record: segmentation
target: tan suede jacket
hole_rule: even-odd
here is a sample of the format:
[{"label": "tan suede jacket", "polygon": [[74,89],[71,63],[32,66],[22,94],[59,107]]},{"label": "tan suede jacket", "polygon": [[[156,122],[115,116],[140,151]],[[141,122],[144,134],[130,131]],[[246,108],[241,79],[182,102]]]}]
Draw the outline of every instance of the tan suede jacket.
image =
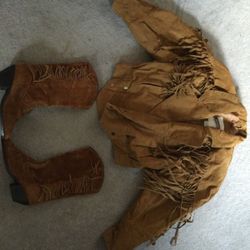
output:
[{"label": "tan suede jacket", "polygon": [[[246,111],[239,100],[228,69],[214,57],[200,31],[192,28],[185,24],[171,12],[160,9],[140,0],[115,0],[113,6],[115,12],[123,18],[137,40],[153,57],[153,61],[138,65],[118,64],[111,79],[99,94],[97,101],[101,124],[107,133],[113,144],[115,163],[125,166],[144,168],[145,181],[143,190],[138,199],[128,210],[120,222],[115,226],[107,230],[104,235],[108,250],[129,250],[148,240],[154,241],[177,222],[188,222],[188,215],[196,209],[211,199],[218,190],[226,174],[228,166],[231,160],[234,147],[246,138]],[[177,234],[172,240],[172,244],[176,244]]]}]

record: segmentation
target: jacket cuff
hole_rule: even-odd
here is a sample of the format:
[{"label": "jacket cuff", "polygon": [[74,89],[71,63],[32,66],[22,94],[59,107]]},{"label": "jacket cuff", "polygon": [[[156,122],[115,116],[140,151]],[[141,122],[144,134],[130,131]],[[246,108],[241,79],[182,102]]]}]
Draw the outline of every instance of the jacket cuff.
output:
[{"label": "jacket cuff", "polygon": [[121,16],[125,21],[129,23],[143,18],[148,15],[148,14],[151,10],[155,9],[155,7],[141,0],[114,0],[113,5],[113,10],[115,11],[117,15]]}]

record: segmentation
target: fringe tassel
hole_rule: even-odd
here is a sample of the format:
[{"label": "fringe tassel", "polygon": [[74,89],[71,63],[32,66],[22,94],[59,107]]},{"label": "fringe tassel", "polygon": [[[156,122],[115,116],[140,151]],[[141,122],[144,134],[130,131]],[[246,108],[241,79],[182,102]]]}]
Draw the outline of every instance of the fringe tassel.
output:
[{"label": "fringe tassel", "polygon": [[175,227],[176,232],[175,230],[175,234],[171,239],[170,243],[172,246],[176,246],[177,244],[177,242],[179,234],[179,230],[183,227],[188,223],[193,223],[193,214],[189,214],[191,213],[188,214],[178,222],[176,229]]},{"label": "fringe tassel", "polygon": [[[180,220],[177,226],[175,235],[171,241],[171,245],[176,245],[180,227],[183,223],[183,213],[186,214],[193,210],[193,202],[201,179],[207,169],[207,159],[212,150],[210,141],[199,148],[194,148],[186,146],[174,147],[169,147],[161,144],[157,149],[152,149],[152,154],[156,157],[164,159],[166,163],[166,168],[159,170],[146,169],[144,173],[144,189],[157,193],[175,202],[177,206],[172,212],[169,218],[169,223],[178,208],[180,214],[179,216]],[[163,101],[173,95],[194,95],[198,98],[202,96],[206,91],[215,88],[214,79],[213,66],[210,61],[209,52],[207,45],[207,40],[203,39],[201,30],[197,30],[198,37],[187,37],[180,40],[177,45],[170,48],[177,56],[173,63],[174,69],[169,75],[169,81],[165,83],[162,95]],[[167,228],[164,233],[159,234],[153,238],[152,242],[155,242],[157,238],[164,234],[169,229]]]},{"label": "fringe tassel", "polygon": [[177,59],[173,62],[174,66],[174,70],[169,74],[169,81],[165,83],[163,92],[162,97],[165,99],[173,95],[186,95],[195,94],[198,98],[204,94],[208,90],[214,88],[214,80],[213,67],[210,61],[209,56],[209,52],[207,46],[207,40],[203,39],[202,34],[200,30],[198,30],[198,37],[189,37],[181,39],[176,46],[174,46],[170,49],[177,55]]},{"label": "fringe tassel", "polygon": [[[211,142],[207,141],[203,146],[195,148],[194,147],[186,146],[171,147],[164,145],[159,145],[158,148],[152,149],[151,150],[152,155],[159,158],[166,159],[166,167],[160,170],[145,169],[144,174],[144,189],[160,194],[165,197],[174,201],[177,205],[168,218],[170,223],[173,216],[178,210],[180,214],[179,216],[180,220],[177,226],[175,236],[171,239],[171,244],[174,245],[177,243],[178,233],[180,228],[191,220],[186,216],[191,213],[193,209],[193,202],[201,179],[207,169],[207,159],[212,151]],[[161,233],[156,235],[151,241],[153,243],[166,232],[170,228],[166,228]]]},{"label": "fringe tassel", "polygon": [[210,146],[203,146],[199,148],[194,148],[187,146],[174,147],[170,147],[160,144],[158,148],[152,150],[154,157],[162,158],[166,158],[166,162],[170,162],[173,164],[168,164],[164,169],[158,170],[146,169],[144,172],[144,189],[146,189],[160,194],[167,198],[169,198],[175,202],[179,202],[182,201],[184,205],[186,204],[190,204],[197,189],[197,184],[202,177],[206,169],[206,160],[211,150]]},{"label": "fringe tassel", "polygon": [[[183,227],[188,223],[193,223],[193,213],[189,213],[181,219],[177,224],[176,228],[173,228],[177,231],[175,231],[175,235],[171,238],[170,244],[173,246],[176,246],[178,238],[179,232],[179,230]],[[163,230],[157,235],[152,238],[149,243],[148,246],[151,245],[155,245],[157,240],[162,236],[164,236],[167,231],[171,228],[173,227],[171,226],[167,228],[166,228]]]},{"label": "fringe tassel", "polygon": [[56,183],[48,184],[44,185],[40,185],[41,190],[41,194],[39,199],[40,203],[42,201],[47,201],[70,195],[77,194],[81,194],[94,193],[95,191],[95,187],[94,183],[96,180],[102,178],[100,177],[91,178],[87,176],[85,176],[72,180],[71,176],[69,176],[69,180],[65,181],[60,181]]},{"label": "fringe tassel", "polygon": [[75,65],[73,66],[69,64],[70,65],[35,65],[29,66],[30,69],[32,73],[34,83],[38,83],[43,81],[49,78],[52,78],[60,80],[78,80],[85,79],[94,80],[95,78],[94,74],[90,71],[88,64],[83,64]]}]

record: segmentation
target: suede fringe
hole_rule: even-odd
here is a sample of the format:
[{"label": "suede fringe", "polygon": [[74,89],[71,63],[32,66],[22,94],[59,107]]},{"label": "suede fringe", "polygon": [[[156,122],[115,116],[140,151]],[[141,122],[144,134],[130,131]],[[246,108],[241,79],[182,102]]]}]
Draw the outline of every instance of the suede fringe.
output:
[{"label": "suede fringe", "polygon": [[[156,149],[152,149],[154,157],[159,157],[165,159],[166,163],[166,168],[159,170],[154,170],[148,169],[144,171],[144,189],[160,194],[165,197],[170,199],[178,204],[169,217],[169,222],[171,222],[173,216],[178,210],[180,218],[175,236],[171,240],[171,245],[176,245],[178,236],[179,226],[183,223],[183,218],[193,210],[192,205],[201,179],[207,168],[207,158],[212,150],[208,143],[200,148],[193,148],[185,145],[177,147],[169,147],[165,145],[161,145]],[[165,83],[162,95],[163,101],[173,95],[194,95],[198,98],[202,96],[206,91],[215,88],[213,68],[209,58],[209,51],[207,45],[207,40],[203,39],[201,30],[197,30],[198,38],[193,36],[184,38],[179,41],[176,46],[170,48],[177,56],[173,63],[174,67],[173,71],[169,75],[170,81]],[[166,228],[161,233],[156,235],[151,241],[154,242],[170,228]]]},{"label": "suede fringe", "polygon": [[80,64],[78,65],[73,65],[75,66],[69,65],[33,65],[29,67],[31,71],[33,77],[33,81],[34,83],[38,83],[45,80],[49,78],[57,79],[58,80],[62,79],[63,80],[79,80],[89,78],[90,81],[94,77],[90,72],[88,64]]},{"label": "suede fringe", "polygon": [[60,181],[56,183],[53,183],[44,185],[40,185],[41,193],[39,200],[41,202],[47,201],[76,194],[84,194],[91,193],[95,192],[94,188],[95,186],[94,184],[96,180],[101,178],[102,177],[97,177],[91,178],[87,176],[83,176],[85,177],[77,178],[72,180],[70,176],[68,181]]},{"label": "suede fringe", "polygon": [[197,31],[199,38],[195,37],[190,37],[181,39],[176,46],[171,47],[171,49],[178,57],[173,61],[174,69],[169,75],[170,81],[165,84],[162,96],[165,99],[173,95],[196,95],[198,98],[204,94],[208,90],[214,88],[214,80],[213,67],[210,61],[209,56],[209,51],[207,45],[207,40],[202,38],[202,34],[200,30]]},{"label": "suede fringe", "polygon": [[[159,147],[151,150],[154,157],[166,159],[166,167],[159,170],[146,169],[144,172],[144,189],[157,193],[165,197],[170,199],[176,203],[176,207],[172,212],[168,219],[170,224],[175,213],[179,213],[180,222],[187,222],[186,218],[187,214],[192,213],[193,208],[192,208],[195,197],[200,181],[207,169],[207,159],[212,151],[210,143],[196,148],[188,146],[170,147],[163,145],[159,145]],[[154,242],[167,231],[171,227],[168,227],[154,237],[151,242]],[[176,234],[171,244],[176,244],[177,237]]]}]

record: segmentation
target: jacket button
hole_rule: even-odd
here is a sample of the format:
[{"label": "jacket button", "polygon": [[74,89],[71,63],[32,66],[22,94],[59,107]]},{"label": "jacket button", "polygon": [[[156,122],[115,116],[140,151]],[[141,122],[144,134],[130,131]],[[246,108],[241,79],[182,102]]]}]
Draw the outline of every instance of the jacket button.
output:
[{"label": "jacket button", "polygon": [[128,90],[129,87],[128,86],[124,86],[123,88],[124,90]]}]

